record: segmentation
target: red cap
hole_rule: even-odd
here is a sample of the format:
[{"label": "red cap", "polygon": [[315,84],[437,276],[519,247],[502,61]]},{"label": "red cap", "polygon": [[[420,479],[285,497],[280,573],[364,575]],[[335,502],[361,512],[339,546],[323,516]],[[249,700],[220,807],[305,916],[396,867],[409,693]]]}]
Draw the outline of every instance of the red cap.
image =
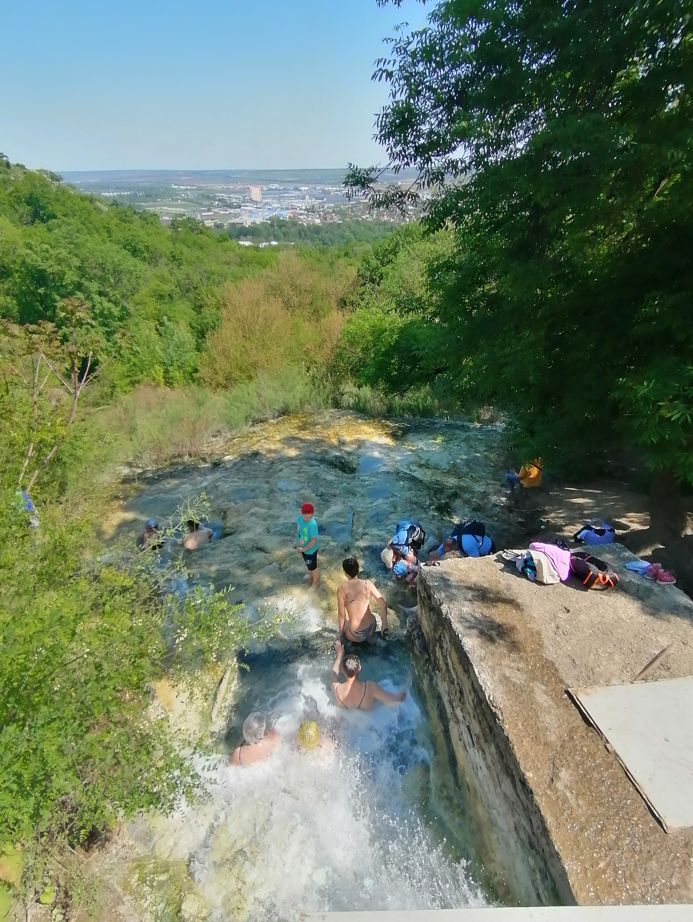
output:
[{"label": "red cap", "polygon": [[314,508],[311,503],[304,503],[301,509],[301,514],[314,514]]}]

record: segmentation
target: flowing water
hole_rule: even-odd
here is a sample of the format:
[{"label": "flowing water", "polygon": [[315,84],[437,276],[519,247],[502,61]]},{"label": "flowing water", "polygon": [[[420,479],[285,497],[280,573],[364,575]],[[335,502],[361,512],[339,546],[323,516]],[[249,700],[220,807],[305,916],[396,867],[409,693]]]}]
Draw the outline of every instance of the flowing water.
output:
[{"label": "flowing water", "polygon": [[[501,488],[503,478],[498,427],[424,422],[405,426],[365,421],[344,412],[288,419],[254,428],[226,445],[222,461],[141,475],[109,527],[113,534],[136,528],[148,516],[163,518],[203,491],[211,505],[210,522],[219,537],[208,547],[186,555],[190,583],[233,588],[232,597],[251,618],[268,609],[291,610],[293,624],[268,645],[249,652],[233,693],[233,710],[215,755],[200,763],[210,797],[204,803],[184,807],[171,817],[155,816],[130,824],[129,833],[137,858],[129,860],[122,888],[133,919],[296,919],[309,910],[441,908],[483,904],[502,895],[502,869],[496,868],[464,803],[464,784],[457,778],[427,659],[406,636],[407,609],[416,604],[414,593],[391,583],[379,557],[398,520],[417,517],[427,531],[427,549],[458,519],[472,516],[483,519],[499,543],[511,527]],[[388,597],[393,628],[387,640],[378,639],[360,648],[364,676],[391,689],[410,686],[403,705],[347,712],[334,706],[329,685],[336,625],[336,591],[346,553],[354,554]],[[282,736],[273,758],[248,770],[230,767],[227,755],[240,740],[243,720],[253,709],[268,713]],[[302,585],[303,563],[293,548],[296,517],[303,501],[313,501],[320,530],[321,588],[310,594]],[[295,744],[297,727],[305,719],[316,719],[322,730],[322,744],[310,753]]]}]

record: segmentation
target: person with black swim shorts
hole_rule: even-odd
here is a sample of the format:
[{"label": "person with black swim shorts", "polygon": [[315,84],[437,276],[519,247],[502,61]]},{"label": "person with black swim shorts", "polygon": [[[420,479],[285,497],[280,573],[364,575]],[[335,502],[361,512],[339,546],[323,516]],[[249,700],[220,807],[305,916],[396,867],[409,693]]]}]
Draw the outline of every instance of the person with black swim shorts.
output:
[{"label": "person with black swim shorts", "polygon": [[318,554],[318,527],[314,515],[314,506],[310,503],[304,503],[301,509],[301,513],[297,519],[297,540],[296,551],[301,553],[306,564],[308,572],[305,578],[311,582],[311,589],[315,589],[319,582],[319,572],[317,560]]}]

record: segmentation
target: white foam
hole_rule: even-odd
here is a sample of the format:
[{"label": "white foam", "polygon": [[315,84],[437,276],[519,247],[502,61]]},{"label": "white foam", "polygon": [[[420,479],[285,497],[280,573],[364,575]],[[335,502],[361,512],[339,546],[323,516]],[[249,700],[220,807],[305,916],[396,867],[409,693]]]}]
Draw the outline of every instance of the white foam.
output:
[{"label": "white foam", "polygon": [[[334,704],[320,665],[308,663],[297,666],[297,681],[280,688],[268,701],[282,739],[271,759],[248,768],[234,768],[222,759],[206,772],[214,810],[207,805],[187,807],[158,827],[158,836],[175,842],[176,856],[185,860],[212,910],[210,922],[239,915],[248,919],[298,919],[302,911],[439,908],[484,904],[482,893],[469,879],[464,863],[448,858],[417,815],[417,805],[404,796],[402,787],[407,775],[429,757],[416,740],[416,728],[423,716],[410,694],[400,707],[377,706],[372,712],[345,711]],[[296,729],[305,718],[317,719],[324,731],[321,746],[309,754],[296,747]]]}]

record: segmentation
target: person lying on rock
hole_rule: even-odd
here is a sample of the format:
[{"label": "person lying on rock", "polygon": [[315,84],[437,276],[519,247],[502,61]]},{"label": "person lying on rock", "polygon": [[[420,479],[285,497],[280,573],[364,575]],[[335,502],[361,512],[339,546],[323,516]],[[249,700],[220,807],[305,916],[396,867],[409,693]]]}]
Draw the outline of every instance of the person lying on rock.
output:
[{"label": "person lying on rock", "polygon": [[[362,666],[359,659],[355,654],[344,655],[344,647],[339,639],[334,644],[337,655],[332,669],[331,684],[332,691],[339,706],[346,709],[370,710],[374,707],[376,700],[388,705],[394,705],[400,703],[405,699],[407,692],[405,688],[396,693],[390,693],[373,681],[362,682],[357,678]],[[340,683],[340,671],[344,674],[346,681]]]},{"label": "person lying on rock", "polygon": [[281,737],[276,729],[267,730],[267,721],[265,715],[259,712],[253,712],[245,720],[243,726],[243,739],[239,746],[235,749],[229,758],[230,765],[246,767],[270,757]]},{"label": "person lying on rock", "polygon": [[296,551],[302,555],[308,571],[305,578],[311,582],[311,589],[315,589],[319,582],[319,572],[317,560],[318,554],[318,526],[314,516],[314,506],[310,503],[304,503],[301,509],[301,513],[297,519],[297,538]]},{"label": "person lying on rock", "polygon": [[348,579],[339,586],[337,590],[339,638],[345,637],[353,643],[361,643],[373,637],[377,629],[376,619],[370,608],[370,598],[375,599],[381,613],[381,636],[385,636],[387,628],[387,604],[384,597],[370,580],[360,579],[358,575],[360,567],[356,558],[348,556],[341,565]]},{"label": "person lying on rock", "polygon": [[201,525],[195,519],[191,519],[186,522],[188,533],[182,542],[182,546],[188,550],[194,550],[209,544],[213,536],[213,531],[209,528]]}]

